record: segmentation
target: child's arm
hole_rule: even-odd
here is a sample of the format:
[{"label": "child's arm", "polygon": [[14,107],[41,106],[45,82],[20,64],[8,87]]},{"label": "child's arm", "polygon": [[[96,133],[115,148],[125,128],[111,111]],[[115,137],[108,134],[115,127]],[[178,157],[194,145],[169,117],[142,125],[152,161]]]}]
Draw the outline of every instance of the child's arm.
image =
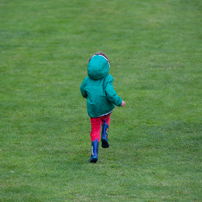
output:
[{"label": "child's arm", "polygon": [[126,105],[124,103],[126,102],[122,101],[122,98],[121,98],[117,95],[115,89],[114,91],[113,82],[113,77],[110,75],[109,74],[107,81],[107,83],[105,91],[107,95],[108,100],[117,106],[122,106]]},{"label": "child's arm", "polygon": [[81,93],[84,98],[87,98],[87,93],[84,89],[87,83],[88,77],[86,77],[83,81],[80,87],[80,89]]}]

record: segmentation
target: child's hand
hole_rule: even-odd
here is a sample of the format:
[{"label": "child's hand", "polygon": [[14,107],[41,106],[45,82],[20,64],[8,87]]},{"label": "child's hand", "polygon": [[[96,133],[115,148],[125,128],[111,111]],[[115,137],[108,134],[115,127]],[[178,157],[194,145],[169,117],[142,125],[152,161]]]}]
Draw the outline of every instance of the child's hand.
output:
[{"label": "child's hand", "polygon": [[122,107],[124,107],[126,103],[123,101],[122,102],[121,108]]}]

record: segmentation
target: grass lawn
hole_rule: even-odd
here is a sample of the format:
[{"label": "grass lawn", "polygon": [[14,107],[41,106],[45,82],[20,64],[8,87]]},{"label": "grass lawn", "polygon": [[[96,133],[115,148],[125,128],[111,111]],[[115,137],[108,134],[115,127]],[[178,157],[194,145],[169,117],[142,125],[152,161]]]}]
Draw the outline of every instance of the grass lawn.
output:
[{"label": "grass lawn", "polygon": [[[19,0],[0,0],[0,202],[23,202],[110,201],[159,202],[163,201],[178,202],[184,201],[191,202],[202,202],[202,2],[198,0],[108,0],[103,1],[93,0],[80,1],[76,0],[37,0],[33,1]],[[90,122],[86,109],[86,100],[81,97],[79,86],[87,74],[87,61],[96,51],[102,51],[109,57],[111,64],[110,73],[114,78],[114,87],[117,93],[127,103],[124,108],[114,108],[109,133],[110,149],[99,148],[99,159],[97,164],[88,163],[90,156]]]}]

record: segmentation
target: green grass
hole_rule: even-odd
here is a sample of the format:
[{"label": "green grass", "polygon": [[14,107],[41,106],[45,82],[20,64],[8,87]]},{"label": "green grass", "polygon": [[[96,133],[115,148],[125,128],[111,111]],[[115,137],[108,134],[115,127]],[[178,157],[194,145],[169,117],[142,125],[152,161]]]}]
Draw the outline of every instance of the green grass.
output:
[{"label": "green grass", "polygon": [[[10,1],[0,0],[0,185],[0,201],[28,202],[61,201],[129,201],[142,202],[177,201],[198,202],[202,201],[202,52],[202,4],[200,0],[127,0],[111,0],[107,1],[89,0],[82,1],[76,0],[69,1],[61,0]],[[87,59],[96,51],[102,51],[107,54],[111,62],[110,74],[114,76],[114,86],[116,91],[124,100],[127,105],[123,108],[115,108],[112,115],[109,137],[110,149],[99,148],[99,160],[97,164],[89,164],[90,152],[90,121],[86,111],[86,100],[82,98],[79,87],[87,73]]]}]

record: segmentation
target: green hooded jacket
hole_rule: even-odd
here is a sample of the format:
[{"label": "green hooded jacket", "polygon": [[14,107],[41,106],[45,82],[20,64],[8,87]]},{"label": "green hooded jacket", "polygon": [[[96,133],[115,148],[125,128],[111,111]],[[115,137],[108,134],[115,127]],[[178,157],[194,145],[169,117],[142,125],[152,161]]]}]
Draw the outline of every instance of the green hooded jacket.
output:
[{"label": "green hooded jacket", "polygon": [[83,81],[80,87],[81,93],[84,98],[87,98],[87,107],[88,115],[93,118],[95,117],[99,117],[111,112],[115,106],[113,105],[120,106],[121,106],[122,102],[122,100],[116,93],[113,87],[113,78],[109,73],[109,64],[107,60],[104,56],[100,55],[94,55],[91,59],[88,64],[88,75]]}]

